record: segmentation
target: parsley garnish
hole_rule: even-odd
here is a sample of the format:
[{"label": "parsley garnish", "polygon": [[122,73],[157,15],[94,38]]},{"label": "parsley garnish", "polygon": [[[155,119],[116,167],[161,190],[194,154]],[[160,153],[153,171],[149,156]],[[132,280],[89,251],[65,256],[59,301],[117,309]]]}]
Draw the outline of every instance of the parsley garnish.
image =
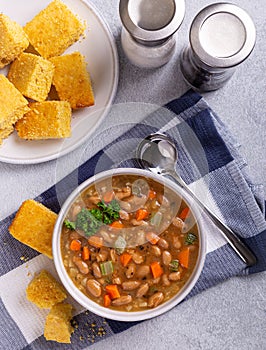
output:
[{"label": "parsley garnish", "polygon": [[172,260],[169,265],[169,270],[172,272],[177,272],[179,268],[179,261],[177,260]]},{"label": "parsley garnish", "polygon": [[185,242],[186,245],[190,245],[194,244],[197,239],[197,236],[196,235],[192,233],[188,233],[186,237]]},{"label": "parsley garnish", "polygon": [[75,230],[76,227],[75,222],[72,222],[68,220],[65,220],[64,223],[67,228],[71,230]]},{"label": "parsley garnish", "polygon": [[102,210],[103,216],[103,223],[106,224],[110,224],[114,221],[115,221],[119,219],[119,213],[120,207],[119,203],[115,200],[113,200],[108,204],[106,204],[102,201],[101,201],[96,205]]},{"label": "parsley garnish", "polygon": [[99,228],[104,224],[110,224],[114,221],[116,221],[119,217],[120,204],[116,200],[112,200],[108,205],[102,201],[97,204],[98,208],[88,209],[84,208],[77,214],[76,221],[72,222],[68,220],[65,220],[64,223],[67,228],[73,230],[78,229],[84,232],[85,236],[91,236],[95,234]]}]

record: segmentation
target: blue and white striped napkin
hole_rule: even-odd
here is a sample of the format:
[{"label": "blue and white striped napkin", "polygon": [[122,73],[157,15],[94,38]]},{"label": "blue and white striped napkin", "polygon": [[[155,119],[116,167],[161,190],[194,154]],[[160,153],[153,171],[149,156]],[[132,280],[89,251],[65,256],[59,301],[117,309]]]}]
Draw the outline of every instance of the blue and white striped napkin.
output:
[{"label": "blue and white striped napkin", "polygon": [[[77,182],[81,183],[97,172],[119,166],[136,166],[134,158],[136,148],[140,140],[152,132],[160,131],[169,135],[177,145],[179,152],[178,170],[184,179],[222,220],[236,232],[258,257],[257,265],[247,268],[222,237],[215,226],[206,217],[205,226],[207,234],[207,256],[203,271],[196,285],[190,293],[188,298],[204,290],[233,276],[246,275],[266,270],[266,227],[263,188],[252,183],[245,171],[245,163],[238,151],[238,146],[227,128],[213,112],[201,96],[189,90],[186,94],[154,112],[141,123],[135,126],[84,163],[58,183],[36,198],[40,202],[56,212],[60,211],[60,203],[76,188]],[[0,331],[0,349],[10,350],[83,349],[101,339],[123,331],[134,325],[134,322],[121,322],[104,319],[83,309],[70,298],[69,302],[74,305],[76,312],[74,319],[75,331],[71,338],[72,345],[47,342],[43,336],[43,327],[48,310],[41,310],[26,300],[25,289],[35,273],[46,267],[56,278],[56,273],[52,261],[15,240],[7,231],[15,213],[3,220],[0,224],[1,243],[0,248],[0,291],[1,295],[0,308],[1,312]]]}]

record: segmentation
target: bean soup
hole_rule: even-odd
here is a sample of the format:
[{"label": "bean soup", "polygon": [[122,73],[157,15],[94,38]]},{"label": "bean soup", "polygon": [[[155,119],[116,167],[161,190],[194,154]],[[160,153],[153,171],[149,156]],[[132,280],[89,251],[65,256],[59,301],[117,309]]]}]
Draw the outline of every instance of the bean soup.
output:
[{"label": "bean soup", "polygon": [[196,220],[187,203],[169,188],[151,179],[142,176],[130,175],[115,175],[111,179],[100,180],[84,190],[72,205],[64,221],[61,238],[61,249],[64,265],[71,280],[85,295],[100,305],[109,308],[122,311],[140,311],[153,308],[175,296],[186,283],[190,277],[196,264],[199,250],[199,235]]}]

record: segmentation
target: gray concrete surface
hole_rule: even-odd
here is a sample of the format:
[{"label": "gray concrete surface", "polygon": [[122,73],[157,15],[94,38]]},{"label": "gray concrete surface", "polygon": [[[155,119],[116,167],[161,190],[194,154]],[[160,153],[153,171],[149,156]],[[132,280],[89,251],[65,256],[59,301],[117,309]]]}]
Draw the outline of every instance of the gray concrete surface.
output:
[{"label": "gray concrete surface", "polygon": [[[207,350],[266,350],[266,272],[245,278],[234,278],[193,298],[162,316],[134,327],[125,332],[102,341],[89,348],[96,350],[107,349],[132,350],[138,348],[144,350],[148,349]],[[257,30],[257,43],[252,55],[239,67],[233,77],[223,89],[203,95],[211,106],[219,115],[242,145],[241,151],[247,161],[249,171],[255,182],[266,185],[266,157],[265,153],[266,123],[265,107],[266,103],[266,42],[265,38],[266,34],[265,0],[234,0],[236,4],[247,10],[254,20]],[[185,92],[188,88],[180,75],[178,55],[183,46],[187,43],[189,26],[196,13],[211,1],[204,0],[186,1],[187,10],[184,22],[179,31],[177,51],[172,61],[160,69],[149,71],[145,71],[132,66],[124,56],[120,46],[120,31],[121,27],[118,15],[118,0],[92,0],[108,23],[117,41],[120,63],[120,80],[115,103],[128,102],[142,102],[163,104]],[[0,163],[1,219],[16,210],[23,200],[37,195],[73,169],[82,150],[81,148],[58,160],[42,164],[23,166]],[[92,154],[102,147],[106,140],[97,140],[90,146],[89,153]],[[101,128],[106,128],[115,122],[109,115]]]}]

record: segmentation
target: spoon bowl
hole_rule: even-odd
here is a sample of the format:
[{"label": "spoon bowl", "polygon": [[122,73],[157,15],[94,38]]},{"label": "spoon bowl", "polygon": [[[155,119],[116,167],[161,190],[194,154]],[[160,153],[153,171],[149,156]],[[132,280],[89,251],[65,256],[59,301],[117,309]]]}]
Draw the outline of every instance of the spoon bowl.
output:
[{"label": "spoon bowl", "polygon": [[224,237],[235,252],[247,266],[253,266],[256,262],[256,257],[244,243],[240,239],[235,232],[224,223],[221,220],[218,216],[201,201],[182,179],[175,169],[175,165],[178,159],[178,151],[173,141],[168,136],[158,133],[151,134],[141,141],[136,152],[136,156],[140,166],[145,169],[147,169],[159,175],[170,177],[175,182],[195,201],[198,206],[219,229],[219,231]]}]

